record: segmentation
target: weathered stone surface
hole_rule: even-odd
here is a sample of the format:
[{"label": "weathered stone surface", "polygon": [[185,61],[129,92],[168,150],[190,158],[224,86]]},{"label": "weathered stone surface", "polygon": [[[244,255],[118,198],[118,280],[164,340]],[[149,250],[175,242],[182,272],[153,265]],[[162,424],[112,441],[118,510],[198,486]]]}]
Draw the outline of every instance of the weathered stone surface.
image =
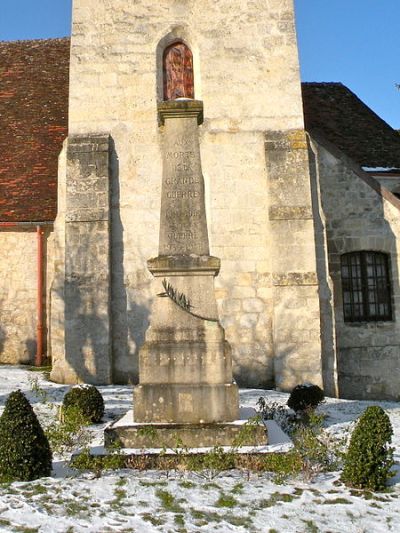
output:
[{"label": "weathered stone surface", "polygon": [[65,224],[65,266],[63,288],[64,308],[65,350],[63,356],[55,359],[51,378],[56,381],[79,382],[106,384],[112,382],[110,307],[110,222],[109,162],[110,140],[108,135],[94,135],[92,136],[73,136],[69,138],[67,156]]},{"label": "weathered stone surface", "polygon": [[204,180],[202,175],[198,134],[198,117],[203,111],[201,102],[194,102],[196,107],[192,107],[193,102],[181,101],[160,103],[159,112],[163,118],[165,129],[163,137],[163,175],[160,230],[159,255],[209,255],[209,248],[204,195]]},{"label": "weathered stone surface", "polygon": [[[183,118],[188,119],[195,118],[198,125],[202,124],[204,120],[203,102],[201,101],[190,99],[180,99],[176,100],[163,101],[158,103],[158,115],[160,124],[164,126],[166,118]],[[178,148],[182,149],[185,147],[183,142],[179,142],[180,138],[178,133],[178,137],[171,148]],[[190,136],[190,130],[186,133]],[[173,124],[169,124],[170,128]],[[177,140],[179,144],[176,144]]]},{"label": "weathered stone surface", "polygon": [[289,272],[285,274],[278,273],[273,275],[273,286],[293,286],[300,285],[298,286],[313,285],[317,285],[318,283],[317,276],[316,272]]},{"label": "weathered stone surface", "polygon": [[220,269],[220,259],[212,256],[206,255],[199,256],[194,254],[188,255],[175,255],[161,256],[149,260],[147,264],[150,271],[156,276],[164,275],[168,272],[173,272],[177,275],[186,275],[191,272],[199,275],[206,274],[214,276],[218,274]]},{"label": "weathered stone surface", "polygon": [[139,385],[134,390],[135,420],[140,422],[183,423],[189,424],[194,423],[212,423],[232,421],[238,419],[238,390],[236,384],[222,384],[194,382],[188,384],[182,383],[174,383],[171,378],[170,383]]},{"label": "weathered stone surface", "polygon": [[[0,233],[1,259],[1,273],[2,281],[0,285],[0,364],[16,364],[33,363],[36,352],[37,327],[37,239],[35,226],[27,227],[12,228],[2,229]],[[49,237],[49,228],[43,228],[44,234],[44,242],[46,243]],[[46,295],[43,291],[43,303],[46,299]],[[44,265],[47,270],[47,264],[45,260]]]},{"label": "weathered stone surface", "polygon": [[271,206],[269,209],[269,220],[285,220],[308,219],[313,219],[311,206],[305,206],[307,207],[299,206],[293,206],[289,207],[283,206]]},{"label": "weathered stone surface", "polygon": [[304,130],[272,131],[266,133],[266,155],[270,189],[270,227],[274,244],[272,248],[273,320],[273,338],[275,381],[277,386],[284,390],[290,390],[296,385],[307,381],[323,386],[321,357],[320,314],[317,275],[315,229],[311,215],[312,211],[309,166],[307,146]]},{"label": "weathered stone surface", "polygon": [[[326,302],[322,335],[334,337],[333,349],[335,354],[327,353],[324,357],[324,366],[332,372],[337,370],[339,396],[347,398],[399,400],[398,357],[400,346],[399,306],[400,292],[398,281],[400,265],[397,243],[400,233],[399,213],[398,209],[377,192],[361,177],[355,173],[351,162],[342,155],[332,153],[316,140],[312,140],[311,146],[315,167],[313,178],[320,197],[320,206],[321,232],[326,244],[326,287],[322,295]],[[390,262],[392,286],[393,320],[384,322],[368,322],[352,323],[344,321],[340,258],[341,254],[360,250],[369,250],[385,252],[390,256]],[[320,279],[320,287],[324,288],[324,281]]]},{"label": "weathered stone surface", "polygon": [[[149,261],[149,268],[158,281],[157,299],[154,303],[146,340],[139,353],[139,385],[134,391],[135,421],[142,422],[191,423],[232,421],[238,417],[239,405],[237,385],[232,382],[232,369],[231,350],[219,321],[214,291],[214,278],[221,267],[217,259],[209,256],[209,249],[204,194],[204,184],[201,167],[197,119],[187,101],[163,103],[165,127],[163,134],[164,166],[161,211],[159,257]],[[201,103],[196,102],[196,110],[202,109]],[[171,106],[172,114],[166,112]],[[173,152],[182,147],[183,151]]]},{"label": "weathered stone surface", "polygon": [[267,430],[263,423],[256,424],[252,423],[250,427],[245,427],[244,421],[231,423],[191,424],[132,424],[124,426],[119,422],[105,430],[105,445],[109,446],[117,443],[126,448],[140,449],[151,448],[167,448],[171,449],[182,448],[201,448],[219,446],[236,446],[240,440],[240,446],[260,446],[268,444]]}]

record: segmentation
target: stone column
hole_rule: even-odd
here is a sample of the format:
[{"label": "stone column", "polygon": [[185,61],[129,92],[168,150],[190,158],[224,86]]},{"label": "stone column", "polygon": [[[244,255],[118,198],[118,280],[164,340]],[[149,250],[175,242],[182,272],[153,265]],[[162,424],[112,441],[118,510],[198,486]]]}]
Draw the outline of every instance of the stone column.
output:
[{"label": "stone column", "polygon": [[110,139],[108,135],[77,135],[68,138],[66,182],[65,247],[64,309],[65,339],[65,356],[56,360],[51,376],[54,381],[68,383],[80,383],[107,384],[112,382],[110,315],[110,214],[109,155]]},{"label": "stone column", "polygon": [[139,384],[134,393],[135,422],[196,423],[229,422],[238,418],[238,389],[232,378],[231,350],[218,317],[214,289],[214,277],[219,273],[220,260],[209,255],[209,249],[198,133],[198,125],[203,121],[203,109],[202,102],[190,100],[176,100],[159,104],[159,119],[163,129],[163,172],[159,256],[148,261],[148,267],[157,280],[157,293],[145,342],[139,353]]}]

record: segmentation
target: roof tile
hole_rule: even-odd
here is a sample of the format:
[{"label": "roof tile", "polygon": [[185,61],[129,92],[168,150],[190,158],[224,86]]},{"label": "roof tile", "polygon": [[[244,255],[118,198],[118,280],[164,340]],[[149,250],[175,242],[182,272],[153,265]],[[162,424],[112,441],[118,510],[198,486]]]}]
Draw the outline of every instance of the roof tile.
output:
[{"label": "roof tile", "polygon": [[57,208],[57,176],[58,156],[67,132],[69,59],[70,39],[57,39],[8,42],[0,42],[0,221],[5,222],[40,221],[51,221],[55,219]]},{"label": "roof tile", "polygon": [[361,166],[370,167],[400,168],[400,135],[366,105],[351,91],[340,83],[303,83],[302,87],[305,121],[306,130],[311,134],[315,133],[321,135]]}]

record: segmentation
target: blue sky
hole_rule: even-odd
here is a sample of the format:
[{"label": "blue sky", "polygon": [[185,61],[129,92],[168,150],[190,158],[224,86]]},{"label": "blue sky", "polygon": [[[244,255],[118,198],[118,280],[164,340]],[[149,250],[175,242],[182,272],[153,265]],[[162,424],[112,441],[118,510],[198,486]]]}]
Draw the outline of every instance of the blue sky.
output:
[{"label": "blue sky", "polygon": [[[350,88],[377,113],[394,127],[400,128],[400,91],[395,87],[395,83],[400,81],[400,0],[296,0],[297,25],[303,81],[340,81]],[[1,5],[0,26],[0,40],[43,38],[63,36],[70,34],[71,0],[0,0]]]}]

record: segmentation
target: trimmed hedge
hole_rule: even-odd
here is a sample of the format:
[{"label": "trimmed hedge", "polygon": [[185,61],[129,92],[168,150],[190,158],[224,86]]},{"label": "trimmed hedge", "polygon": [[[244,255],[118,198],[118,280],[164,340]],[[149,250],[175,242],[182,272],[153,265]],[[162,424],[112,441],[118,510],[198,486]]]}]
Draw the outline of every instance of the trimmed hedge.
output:
[{"label": "trimmed hedge", "polygon": [[97,423],[101,422],[104,412],[104,401],[102,396],[98,389],[92,385],[78,385],[68,391],[63,400],[63,410],[64,416],[68,414],[68,409],[73,408],[79,411],[82,416],[90,423]]},{"label": "trimmed hedge", "polygon": [[0,482],[23,481],[29,481],[50,475],[52,468],[52,453],[46,436],[28,400],[21,391],[17,390],[11,393],[6,402],[4,411],[0,419]]},{"label": "trimmed hedge", "polygon": [[380,490],[384,489],[388,480],[393,475],[391,469],[394,463],[393,458],[393,449],[389,445],[393,434],[393,430],[388,416],[380,406],[369,406],[361,416],[352,434],[348,450],[345,459],[345,463],[341,478],[344,483],[349,486],[362,489]]},{"label": "trimmed hedge", "polygon": [[287,405],[296,412],[306,411],[307,410],[316,408],[318,405],[324,401],[324,392],[319,386],[311,384],[300,384],[295,387],[292,391],[288,400]]}]

